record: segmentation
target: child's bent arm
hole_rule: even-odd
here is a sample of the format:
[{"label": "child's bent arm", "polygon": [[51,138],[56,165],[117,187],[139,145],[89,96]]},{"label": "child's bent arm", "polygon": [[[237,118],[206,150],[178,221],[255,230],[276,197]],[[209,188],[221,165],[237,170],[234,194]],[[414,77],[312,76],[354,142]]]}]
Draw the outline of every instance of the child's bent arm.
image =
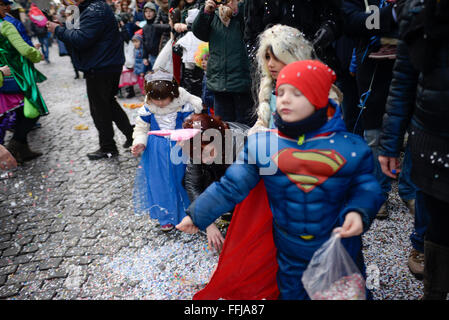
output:
[{"label": "child's bent arm", "polygon": [[257,165],[253,164],[233,164],[228,169],[223,177],[219,181],[212,184],[193,202],[187,210],[187,214],[191,217],[196,226],[203,230],[211,224],[222,214],[230,211],[239,203],[244,200],[249,193],[257,184],[260,180],[259,170]]},{"label": "child's bent arm", "polygon": [[150,124],[144,121],[138,116],[135,121],[135,126],[133,134],[133,145],[135,145],[142,144],[146,146],[147,144],[148,136],[148,132],[150,128]]},{"label": "child's bent arm", "polygon": [[194,113],[201,113],[203,106],[202,99],[190,93],[186,90],[184,88],[180,87],[179,89],[181,102],[183,104],[189,103],[192,105]]},{"label": "child's bent arm", "polygon": [[354,176],[350,183],[346,205],[342,212],[344,216],[353,210],[361,215],[363,223],[363,232],[366,232],[369,228],[376,214],[385,200],[379,184],[373,174],[373,157],[371,151],[367,145],[364,149],[357,152],[362,154],[361,160],[359,160],[359,164],[354,172]]}]

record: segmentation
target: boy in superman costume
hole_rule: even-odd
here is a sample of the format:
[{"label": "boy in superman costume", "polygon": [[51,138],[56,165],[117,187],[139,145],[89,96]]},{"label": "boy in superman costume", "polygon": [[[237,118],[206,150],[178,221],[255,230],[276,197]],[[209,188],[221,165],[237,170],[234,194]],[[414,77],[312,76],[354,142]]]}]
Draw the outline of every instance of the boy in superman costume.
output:
[{"label": "boy in superman costume", "polygon": [[[276,111],[274,119],[277,130],[257,133],[250,136],[236,163],[230,166],[220,181],[213,184],[187,208],[187,215],[176,228],[185,232],[192,233],[203,230],[219,216],[239,204],[231,223],[217,269],[208,286],[194,297],[204,299],[222,298],[227,299],[249,299],[276,298],[276,288],[280,299],[309,299],[301,281],[302,275],[316,250],[336,231],[340,232],[345,248],[359,267],[364,270],[361,248],[361,234],[367,231],[378,210],[385,200],[378,183],[373,174],[373,158],[370,149],[360,137],[347,132],[338,106],[328,99],[330,88],[336,77],[334,72],[319,61],[305,60],[292,63],[284,67],[279,74],[276,86]],[[263,198],[252,203],[262,209],[264,199],[262,183],[265,187],[267,199],[272,215],[272,240],[275,245],[271,248],[266,209],[262,214],[264,224],[258,222],[260,212],[255,211],[245,198],[258,193]],[[262,230],[265,249],[247,237],[245,226],[254,237],[259,237],[257,230]],[[266,259],[276,253],[277,267]],[[227,263],[227,274],[220,273],[220,265]],[[277,289],[272,282],[273,270],[276,274]],[[335,108],[335,114],[329,120],[328,112]],[[239,239],[251,248],[239,247]],[[232,250],[226,251],[228,242],[232,244]],[[252,275],[260,278],[253,282]],[[242,212],[243,205],[249,210]],[[274,172],[266,169],[274,167]],[[224,281],[227,276],[232,281]]]}]

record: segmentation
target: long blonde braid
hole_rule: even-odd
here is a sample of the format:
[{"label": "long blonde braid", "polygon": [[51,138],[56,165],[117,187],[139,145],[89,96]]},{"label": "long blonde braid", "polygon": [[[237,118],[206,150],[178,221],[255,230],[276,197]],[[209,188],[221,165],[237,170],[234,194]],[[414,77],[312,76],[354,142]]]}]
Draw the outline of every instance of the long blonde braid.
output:
[{"label": "long blonde braid", "polygon": [[280,61],[287,64],[300,60],[313,59],[315,55],[312,45],[305,39],[304,34],[295,28],[283,25],[277,24],[263,32],[259,37],[258,50],[256,56],[258,66],[256,79],[259,79],[258,92],[258,100],[257,115],[258,119],[253,129],[263,127],[268,128],[269,122],[271,116],[270,105],[271,94],[273,89],[274,81],[268,69],[266,58],[267,49],[271,49],[275,57]]}]

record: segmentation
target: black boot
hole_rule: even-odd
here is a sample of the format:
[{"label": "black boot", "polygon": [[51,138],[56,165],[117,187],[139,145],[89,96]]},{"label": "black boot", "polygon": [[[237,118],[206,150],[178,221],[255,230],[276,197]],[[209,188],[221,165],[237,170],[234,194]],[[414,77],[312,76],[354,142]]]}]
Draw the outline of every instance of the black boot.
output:
[{"label": "black boot", "polygon": [[35,152],[30,149],[28,144],[20,142],[12,138],[6,147],[8,150],[14,157],[20,163],[34,159],[42,155],[43,154],[39,152]]},{"label": "black boot", "polygon": [[[127,136],[126,142],[123,144],[123,148],[127,149],[131,147],[133,142],[132,132],[131,135]],[[133,131],[135,127],[135,126],[136,125],[132,125]]]},{"label": "black boot", "polygon": [[91,153],[88,153],[87,156],[90,160],[97,160],[105,158],[113,158],[118,156],[118,151],[105,151],[100,148],[100,149],[97,150]]},{"label": "black boot", "polygon": [[449,248],[429,241],[424,241],[424,281],[424,293],[423,300],[446,300],[449,289]]},{"label": "black boot", "polygon": [[122,91],[122,88],[119,88],[118,90],[117,97],[121,99],[124,98]]},{"label": "black boot", "polygon": [[126,88],[126,93],[127,93],[125,97],[127,99],[134,97],[135,97],[135,93],[134,88],[133,86],[129,86],[127,87]]}]

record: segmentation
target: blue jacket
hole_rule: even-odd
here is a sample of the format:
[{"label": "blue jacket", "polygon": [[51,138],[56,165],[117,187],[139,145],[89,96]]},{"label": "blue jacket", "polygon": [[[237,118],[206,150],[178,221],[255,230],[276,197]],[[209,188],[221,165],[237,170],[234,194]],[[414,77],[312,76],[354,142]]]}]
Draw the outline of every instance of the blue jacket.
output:
[{"label": "blue jacket", "polygon": [[136,75],[140,75],[142,73],[146,74],[147,69],[143,62],[144,58],[144,50],[142,44],[139,49],[135,49],[134,54],[135,52],[135,57],[134,72]]},{"label": "blue jacket", "polygon": [[11,16],[7,14],[4,19],[4,20],[9,22],[13,24],[16,28],[25,42],[29,45],[33,47],[35,47],[34,46],[30,38],[27,33],[25,28],[22,22]]},{"label": "blue jacket", "polygon": [[92,71],[115,72],[120,72],[125,61],[123,44],[114,14],[110,6],[103,0],[87,0],[79,5],[80,13],[80,24],[79,29],[62,27],[57,27],[55,33],[58,39],[69,45],[73,51],[72,59],[76,68],[84,72]]},{"label": "blue jacket", "polygon": [[[196,226],[203,230],[222,214],[229,211],[244,199],[260,180],[264,180],[273,217],[274,229],[294,238],[311,249],[306,255],[308,259],[315,249],[328,239],[333,228],[342,225],[345,215],[352,210],[361,213],[365,232],[367,230],[384,200],[380,187],[373,174],[373,159],[371,151],[361,137],[347,132],[338,107],[336,115],[316,132],[307,134],[302,146],[295,140],[283,137],[275,132],[267,132],[250,135],[244,149],[240,154],[237,162],[230,166],[220,181],[213,184],[191,204],[187,211]],[[331,133],[324,136],[318,136],[323,133]]]}]

